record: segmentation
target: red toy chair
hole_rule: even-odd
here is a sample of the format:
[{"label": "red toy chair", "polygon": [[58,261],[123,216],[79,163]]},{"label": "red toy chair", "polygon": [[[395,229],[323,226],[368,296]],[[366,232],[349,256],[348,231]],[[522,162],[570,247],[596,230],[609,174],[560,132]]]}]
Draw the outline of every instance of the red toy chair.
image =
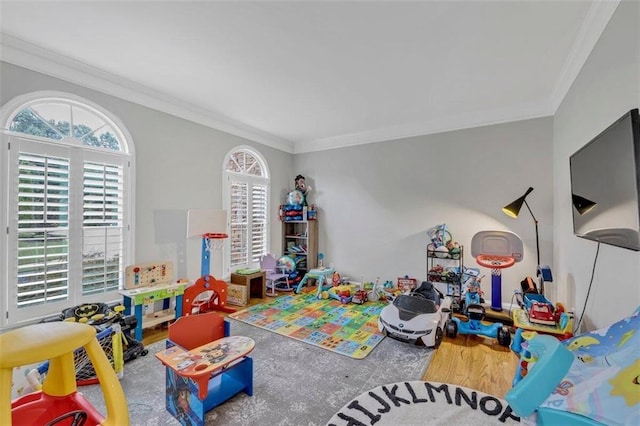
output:
[{"label": "red toy chair", "polygon": [[203,314],[194,316],[187,320],[184,316],[169,324],[168,333],[167,347],[171,346],[175,344],[182,347],[187,350],[190,350],[229,335],[229,323],[221,316],[215,312],[210,312]]}]

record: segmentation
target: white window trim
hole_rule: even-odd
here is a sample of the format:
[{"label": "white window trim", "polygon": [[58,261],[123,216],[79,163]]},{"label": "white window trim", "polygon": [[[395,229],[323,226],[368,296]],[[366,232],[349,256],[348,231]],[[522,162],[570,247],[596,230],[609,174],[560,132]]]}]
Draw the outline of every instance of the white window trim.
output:
[{"label": "white window trim", "polygon": [[[122,149],[117,155],[124,161],[124,171],[127,175],[128,185],[124,202],[125,212],[124,229],[129,235],[123,248],[126,262],[132,263],[135,256],[135,190],[136,186],[135,173],[135,147],[130,133],[122,121],[111,112],[88,100],[73,94],[55,91],[37,91],[15,97],[2,106],[0,110],[0,137],[2,144],[0,151],[0,175],[4,184],[0,192],[0,220],[2,236],[0,246],[0,282],[9,283],[10,272],[15,276],[16,270],[9,271],[8,264],[9,249],[18,237],[8,235],[9,225],[18,219],[9,216],[10,207],[8,201],[9,184],[14,181],[9,175],[8,161],[13,153],[9,154],[9,143],[12,138],[35,141],[41,144],[46,143],[65,149],[77,150],[82,149],[89,151],[94,149],[90,147],[82,147],[62,141],[53,141],[48,139],[10,131],[9,127],[16,113],[35,101],[42,102],[60,100],[77,104],[86,109],[93,109],[96,114],[106,119],[122,145]],[[50,314],[36,317],[23,318],[19,313],[9,324],[8,317],[10,308],[9,301],[15,299],[17,288],[5,284],[0,286],[0,329],[11,328],[35,321]],[[121,301],[121,297],[115,292],[104,293],[104,302]],[[60,310],[70,307],[67,301],[48,305],[46,310],[60,308]],[[78,302],[96,301],[96,296],[82,297]],[[102,155],[110,155],[105,150],[99,150]],[[75,154],[71,151],[70,158]]]},{"label": "white window trim", "polygon": [[[242,176],[242,179],[250,184],[255,183],[266,184],[267,202],[267,216],[265,226],[267,252],[269,250],[271,239],[271,234],[270,230],[273,217],[271,206],[271,194],[270,190],[271,184],[271,174],[264,156],[257,150],[253,147],[248,145],[239,145],[228,151],[222,164],[223,185],[222,198],[223,196],[222,205],[227,212],[227,230],[231,229],[230,182],[231,176]],[[265,176],[261,177],[236,173],[226,170],[226,166],[231,156],[238,151],[248,151],[259,161]],[[231,248],[230,243],[224,245],[223,254],[223,263],[222,265],[224,276],[229,277],[231,273],[240,268],[246,266],[235,267],[231,271],[230,262],[230,252]],[[251,268],[258,267],[258,263],[251,263],[245,267]]]}]

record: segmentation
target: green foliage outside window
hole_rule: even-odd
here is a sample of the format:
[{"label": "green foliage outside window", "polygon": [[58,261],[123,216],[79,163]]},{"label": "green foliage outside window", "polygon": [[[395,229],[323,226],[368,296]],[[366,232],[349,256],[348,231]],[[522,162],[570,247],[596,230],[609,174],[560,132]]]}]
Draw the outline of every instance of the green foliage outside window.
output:
[{"label": "green foliage outside window", "polygon": [[[58,140],[62,139],[71,135],[70,128],[71,124],[67,121],[45,120],[29,108],[25,108],[13,118],[10,128],[11,131]],[[82,141],[83,145],[119,151],[121,150],[120,145],[114,134],[108,131],[98,134],[94,134],[100,129],[93,129],[83,124],[73,125],[73,136]]]}]

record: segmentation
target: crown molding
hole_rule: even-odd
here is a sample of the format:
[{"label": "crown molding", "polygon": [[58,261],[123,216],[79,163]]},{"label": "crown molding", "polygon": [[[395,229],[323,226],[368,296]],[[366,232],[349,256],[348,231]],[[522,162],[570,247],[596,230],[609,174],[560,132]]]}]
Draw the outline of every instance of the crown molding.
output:
[{"label": "crown molding", "polygon": [[600,0],[592,2],[574,43],[565,63],[551,95],[550,102],[554,115],[567,94],[571,86],[577,77],[618,6],[622,0],[611,0],[603,1]]},{"label": "crown molding", "polygon": [[540,104],[500,110],[488,111],[444,117],[436,120],[386,128],[314,140],[296,142],[294,154],[318,151],[412,137],[452,131],[554,115],[589,56],[614,13],[621,0],[596,0],[590,5],[577,37],[567,58],[548,101]]},{"label": "crown molding", "polygon": [[332,137],[300,142],[296,143],[294,154],[298,154],[325,150],[414,137],[492,125],[551,116],[553,113],[546,102],[545,104],[525,105],[519,107],[490,110],[453,115],[424,122],[413,123],[400,126],[396,126]]},{"label": "crown molding", "polygon": [[5,33],[0,33],[0,60],[76,84],[184,119],[283,151],[289,153],[293,153],[293,143],[218,114],[185,102],[177,98],[162,93],[140,84],[117,76],[73,59],[55,53]]}]

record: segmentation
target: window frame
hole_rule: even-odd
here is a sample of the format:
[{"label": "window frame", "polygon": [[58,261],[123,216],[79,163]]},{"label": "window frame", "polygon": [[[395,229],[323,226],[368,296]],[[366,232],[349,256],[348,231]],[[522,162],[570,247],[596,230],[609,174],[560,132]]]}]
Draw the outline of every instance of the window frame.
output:
[{"label": "window frame", "polygon": [[[5,285],[0,286],[3,313],[0,317],[0,329],[18,326],[60,313],[62,309],[88,302],[111,302],[120,301],[121,297],[117,290],[83,296],[82,276],[83,262],[83,183],[85,163],[100,162],[122,168],[123,189],[122,206],[122,265],[121,285],[124,279],[124,267],[132,262],[135,251],[134,221],[135,217],[135,152],[132,138],[123,123],[110,112],[88,100],[68,93],[48,91],[40,91],[19,96],[6,103],[0,112],[2,148],[0,152],[0,174],[5,184],[0,192],[0,221],[5,227],[0,246],[0,278]],[[17,258],[14,254],[18,243],[18,228],[17,205],[12,202],[17,199],[18,159],[20,151],[29,152],[40,155],[61,155],[70,161],[69,194],[68,264],[69,264],[67,297],[59,301],[18,309],[16,301],[18,290],[16,285],[17,269]],[[66,137],[60,140],[26,134],[9,130],[15,116],[30,105],[47,102],[68,104],[71,108],[75,106],[94,114],[110,126],[120,145],[120,151],[83,145],[76,137]]]},{"label": "window frame", "polygon": [[[230,274],[241,268],[254,268],[259,267],[259,261],[252,261],[249,242],[251,241],[251,223],[248,224],[249,234],[247,238],[248,262],[243,264],[231,266],[232,240],[232,229],[231,188],[233,182],[238,182],[247,183],[249,188],[248,195],[251,200],[251,184],[265,185],[265,222],[264,226],[265,238],[264,255],[269,251],[271,239],[270,230],[272,220],[270,188],[271,175],[266,161],[261,153],[251,146],[241,145],[233,148],[226,155],[222,164],[223,186],[223,207],[227,212],[227,227],[229,234],[229,243],[224,245],[223,268],[225,277],[229,277]],[[259,176],[227,170],[227,165],[232,156],[241,152],[247,153],[254,157],[262,169],[263,175]],[[248,205],[248,211],[251,212],[251,205]],[[251,217],[250,213],[246,216]]]}]

